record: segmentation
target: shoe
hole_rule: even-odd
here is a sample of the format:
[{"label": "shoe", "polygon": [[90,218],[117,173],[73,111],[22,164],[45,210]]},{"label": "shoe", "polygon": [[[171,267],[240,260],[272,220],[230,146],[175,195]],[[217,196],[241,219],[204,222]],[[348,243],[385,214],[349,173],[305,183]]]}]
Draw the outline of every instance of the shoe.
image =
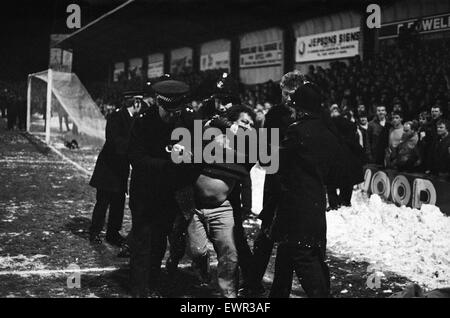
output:
[{"label": "shoe", "polygon": [[99,234],[90,234],[90,235],[89,239],[91,244],[96,245],[101,245],[102,243],[102,239],[101,239]]},{"label": "shoe", "polygon": [[176,274],[178,270],[178,262],[176,262],[170,257],[169,257],[166,262],[165,268],[170,277],[171,276]]},{"label": "shoe", "polygon": [[119,247],[123,247],[122,246],[126,241],[126,239],[122,237],[118,232],[117,234],[111,235],[106,234],[106,242],[107,242],[112,245]]}]

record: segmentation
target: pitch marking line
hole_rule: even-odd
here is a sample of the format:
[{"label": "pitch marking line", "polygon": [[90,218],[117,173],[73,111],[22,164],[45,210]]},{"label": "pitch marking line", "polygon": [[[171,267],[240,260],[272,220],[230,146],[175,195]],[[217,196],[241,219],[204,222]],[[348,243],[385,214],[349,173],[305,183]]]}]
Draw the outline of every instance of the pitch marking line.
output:
[{"label": "pitch marking line", "polygon": [[11,270],[13,271],[0,271],[0,276],[11,275],[40,275],[44,276],[49,275],[54,275],[72,273],[77,273],[100,272],[108,272],[113,271],[121,269],[117,267],[106,267],[104,268],[94,268],[74,269],[70,269],[48,270],[33,270],[17,271]]}]

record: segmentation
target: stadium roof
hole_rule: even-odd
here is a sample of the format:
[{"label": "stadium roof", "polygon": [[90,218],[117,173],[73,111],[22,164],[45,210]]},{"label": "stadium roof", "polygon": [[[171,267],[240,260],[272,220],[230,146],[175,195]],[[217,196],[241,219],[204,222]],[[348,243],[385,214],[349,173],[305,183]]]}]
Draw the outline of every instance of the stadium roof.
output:
[{"label": "stadium roof", "polygon": [[62,48],[73,48],[77,54],[108,58],[112,60],[135,56],[143,56],[150,53],[185,46],[190,46],[221,38],[232,38],[243,33],[273,26],[281,26],[326,12],[327,14],[346,8],[361,8],[362,1],[349,1],[315,0],[229,0],[225,1],[213,0],[129,0],[75,32],[58,44]]}]

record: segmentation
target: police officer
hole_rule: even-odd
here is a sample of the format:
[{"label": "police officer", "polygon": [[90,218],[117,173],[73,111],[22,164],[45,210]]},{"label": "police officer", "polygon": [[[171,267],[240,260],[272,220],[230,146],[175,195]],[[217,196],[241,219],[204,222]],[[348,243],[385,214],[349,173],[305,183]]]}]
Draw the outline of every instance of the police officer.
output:
[{"label": "police officer", "polygon": [[172,228],[175,217],[179,211],[174,196],[176,189],[193,183],[197,177],[192,171],[192,165],[175,164],[171,159],[171,153],[180,151],[178,147],[173,146],[177,142],[171,140],[171,133],[178,125],[182,126],[183,119],[189,115],[184,104],[185,97],[189,91],[188,85],[182,82],[173,80],[167,80],[156,83],[152,87],[156,95],[156,106],[149,109],[136,119],[130,134],[129,155],[132,168],[130,191],[130,207],[132,215],[132,229],[129,236],[130,254],[130,273],[131,293],[133,297],[160,296],[159,289],[159,282],[162,260],[166,251],[167,238]]},{"label": "police officer", "polygon": [[139,113],[143,104],[142,99],[142,94],[138,92],[127,92],[123,94],[126,101],[124,107],[118,109],[107,117],[106,132],[106,141],[97,159],[95,169],[89,184],[97,189],[96,199],[97,201],[93,210],[92,221],[90,228],[90,241],[94,244],[101,244],[102,241],[99,234],[103,229],[105,221],[106,212],[109,206],[109,213],[106,236],[106,241],[111,244],[117,246],[122,246],[125,240],[119,232],[121,230],[124,212],[125,195],[127,191],[130,164],[127,155],[129,134],[132,122],[134,116]]},{"label": "police officer", "polygon": [[296,111],[296,117],[297,121],[289,126],[280,149],[280,164],[279,175],[281,188],[279,204],[275,216],[272,232],[273,237],[279,242],[275,266],[274,280],[270,294],[270,298],[289,297],[294,270],[308,297],[330,297],[330,279],[328,266],[325,261],[326,239],[326,199],[325,186],[335,178],[336,168],[336,161],[342,160],[342,151],[340,147],[338,138],[329,130],[322,116],[321,102],[322,98],[318,87],[306,81],[292,94],[292,104]]}]

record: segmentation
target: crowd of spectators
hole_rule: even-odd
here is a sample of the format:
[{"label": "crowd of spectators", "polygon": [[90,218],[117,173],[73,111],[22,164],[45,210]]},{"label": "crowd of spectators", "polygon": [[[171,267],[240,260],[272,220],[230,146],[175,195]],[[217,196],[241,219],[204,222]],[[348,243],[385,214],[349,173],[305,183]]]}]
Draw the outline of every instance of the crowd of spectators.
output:
[{"label": "crowd of spectators", "polygon": [[[356,137],[364,148],[369,162],[400,170],[430,172],[436,174],[450,172],[450,150],[447,146],[448,142],[448,124],[445,120],[450,112],[450,39],[428,40],[424,42],[417,38],[388,45],[382,43],[379,52],[362,60],[357,56],[347,62],[337,61],[331,63],[327,68],[310,66],[306,77],[322,89],[325,107],[346,117],[358,127]],[[263,126],[266,114],[269,109],[280,102],[280,89],[278,83],[271,81],[255,85],[242,85],[234,74],[229,74],[227,70],[211,70],[200,72],[187,72],[172,76],[189,84],[191,88],[191,106],[195,111],[200,110],[208,97],[218,92],[227,92],[238,97],[242,103],[255,109],[257,126]],[[135,88],[139,83],[139,79],[130,79],[103,88],[105,93],[99,100],[105,114],[108,106],[111,110],[123,90]]]},{"label": "crowd of spectators", "polygon": [[450,111],[450,40],[431,40],[424,43],[413,42],[405,43],[401,46],[384,46],[378,54],[362,62],[357,56],[348,64],[337,62],[332,63],[328,69],[310,67],[308,74],[309,79],[319,84],[323,90],[326,105],[332,114],[336,112],[345,116],[357,126],[357,138],[365,150],[368,162],[403,171],[420,172],[449,176],[450,172],[450,138],[448,133],[449,125],[448,118]]},{"label": "crowd of spectators", "polygon": [[395,45],[382,47],[379,53],[362,61],[358,56],[350,60],[349,64],[342,62],[332,62],[329,68],[316,67],[310,66],[307,76],[322,88],[327,106],[337,104],[344,109],[356,110],[359,105],[364,105],[369,117],[374,117],[377,105],[386,105],[388,111],[399,110],[404,114],[406,120],[414,119],[422,111],[429,111],[431,104],[439,105],[448,113],[450,98],[449,94],[450,84],[450,40],[430,40],[423,43],[401,48]]},{"label": "crowd of spectators", "polygon": [[342,116],[355,125],[356,136],[366,155],[367,162],[387,168],[408,172],[422,172],[449,178],[450,174],[450,137],[449,133],[450,123],[444,116],[442,109],[439,105],[432,106],[429,112],[425,111],[420,113],[416,119],[404,121],[403,114],[397,111],[393,111],[388,115],[385,105],[377,105],[376,114],[370,122],[366,113],[361,113],[355,120],[349,111],[345,112],[335,104],[330,107],[331,116]]}]

